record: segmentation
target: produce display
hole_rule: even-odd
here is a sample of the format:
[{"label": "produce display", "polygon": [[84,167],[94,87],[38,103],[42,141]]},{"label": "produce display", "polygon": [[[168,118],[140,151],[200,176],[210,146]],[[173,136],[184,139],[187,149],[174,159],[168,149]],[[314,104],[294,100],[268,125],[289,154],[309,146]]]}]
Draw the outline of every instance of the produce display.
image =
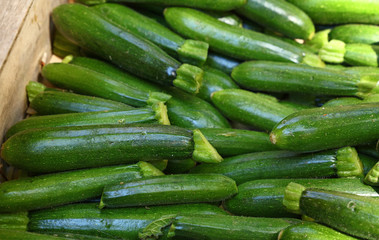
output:
[{"label": "produce display", "polygon": [[162,239],[226,240],[379,239],[379,0],[150,0],[76,0],[76,3],[61,4],[52,11],[52,20],[55,27],[52,52],[63,60],[45,65],[41,72],[44,82],[30,82],[25,88],[29,104],[28,117],[8,129],[1,147],[1,158],[22,172],[21,177],[0,183],[0,239],[69,239],[73,240],[104,239],[147,240]]}]

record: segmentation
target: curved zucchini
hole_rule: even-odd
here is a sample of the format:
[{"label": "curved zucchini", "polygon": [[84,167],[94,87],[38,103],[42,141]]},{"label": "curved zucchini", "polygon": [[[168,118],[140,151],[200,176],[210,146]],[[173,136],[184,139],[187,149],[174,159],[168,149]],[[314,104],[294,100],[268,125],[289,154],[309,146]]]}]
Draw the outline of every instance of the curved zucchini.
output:
[{"label": "curved zucchini", "polygon": [[37,176],[8,181],[0,185],[0,212],[5,212],[26,211],[50,207],[75,202],[81,201],[101,196],[101,194],[105,185],[114,184],[138,178],[163,175],[164,174],[150,164],[145,162],[140,162],[136,164],[125,166],[117,166],[88,169]]},{"label": "curved zucchini", "polygon": [[107,207],[111,208],[158,205],[210,202],[218,202],[229,198],[237,193],[237,186],[234,180],[222,175],[214,174],[180,174],[178,175],[168,175],[124,182],[123,184],[109,185],[105,187],[101,198],[100,208]]},{"label": "curved zucchini", "polygon": [[379,138],[379,126],[377,123],[379,120],[379,103],[365,103],[363,104],[351,105],[310,109],[302,110],[288,116],[275,126],[270,135],[271,141],[282,149],[306,152],[313,151],[317,151],[346,146],[351,146],[368,143],[375,141]]},{"label": "curved zucchini", "polygon": [[346,43],[353,43],[374,44],[378,44],[379,42],[379,26],[372,25],[356,24],[349,24],[345,25],[337,26],[336,27],[332,29],[329,35],[331,39],[336,39],[342,41]]},{"label": "curved zucchini", "polygon": [[283,34],[291,38],[310,39],[314,36],[315,28],[311,19],[301,10],[292,4],[285,1],[279,0],[248,0],[246,4],[242,7],[237,10],[238,13],[253,21],[257,22],[262,25],[272,30]]},{"label": "curved zucchini", "polygon": [[90,8],[80,4],[63,4],[53,10],[52,17],[57,28],[66,38],[103,59],[109,61],[141,78],[167,85],[174,85],[182,89],[191,93],[196,93],[201,85],[202,75],[203,73],[201,69],[191,65],[186,64],[182,64],[170,56],[157,46],[151,42],[145,39],[123,29],[107,21]]}]

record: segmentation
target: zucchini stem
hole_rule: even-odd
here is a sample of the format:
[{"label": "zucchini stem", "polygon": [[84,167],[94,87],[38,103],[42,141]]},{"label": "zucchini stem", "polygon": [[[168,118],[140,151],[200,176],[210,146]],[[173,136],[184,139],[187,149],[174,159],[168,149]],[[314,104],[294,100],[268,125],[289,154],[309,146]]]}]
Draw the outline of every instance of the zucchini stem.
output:
[{"label": "zucchini stem", "polygon": [[288,184],[285,190],[283,202],[283,204],[287,209],[290,212],[297,214],[301,214],[300,205],[300,199],[304,190],[307,188],[303,187],[305,186],[292,182]]},{"label": "zucchini stem", "polygon": [[26,89],[28,97],[29,102],[32,102],[37,95],[42,92],[44,92],[47,87],[41,83],[32,81],[27,84]]},{"label": "zucchini stem", "polygon": [[367,174],[365,178],[364,177],[364,182],[369,185],[374,186],[379,186],[379,162],[377,162]]},{"label": "zucchini stem", "polygon": [[338,177],[363,177],[363,166],[358,156],[358,154],[355,148],[349,147],[346,147],[338,149],[336,157],[337,161],[337,167],[336,165],[337,173]]},{"label": "zucchini stem", "polygon": [[194,146],[194,151],[192,156],[193,160],[198,161],[196,162],[214,163],[218,163],[223,161],[223,159],[219,154],[216,149],[212,146],[199,129],[195,129],[193,132]]},{"label": "zucchini stem", "polygon": [[338,64],[344,62],[344,58],[346,51],[346,44],[343,42],[339,40],[332,40],[326,44],[320,49],[319,54],[319,55],[323,61],[330,63],[334,63]]},{"label": "zucchini stem", "polygon": [[172,225],[174,221],[177,216],[176,214],[172,214],[170,215],[166,215],[152,222],[148,225],[140,232],[138,234],[139,239],[144,240],[148,240],[157,239],[164,234],[162,230],[166,227]]},{"label": "zucchini stem", "polygon": [[161,176],[165,174],[151,164],[146,162],[141,161],[137,163],[138,167],[140,168],[140,172],[143,177],[146,177]]},{"label": "zucchini stem", "polygon": [[205,62],[207,58],[208,54],[208,52],[209,44],[205,42],[193,40],[185,40],[185,41],[182,46],[178,49],[179,59],[182,62],[184,62],[192,64],[198,66],[202,66]]},{"label": "zucchini stem", "polygon": [[155,118],[158,122],[159,124],[166,125],[170,125],[170,123],[167,112],[167,106],[162,102],[157,102],[151,106],[152,109],[155,113]]},{"label": "zucchini stem", "polygon": [[176,71],[176,78],[173,82],[173,85],[187,92],[192,94],[196,94],[198,93],[201,86],[202,81],[203,77],[203,70],[195,66],[187,64],[182,64]]}]

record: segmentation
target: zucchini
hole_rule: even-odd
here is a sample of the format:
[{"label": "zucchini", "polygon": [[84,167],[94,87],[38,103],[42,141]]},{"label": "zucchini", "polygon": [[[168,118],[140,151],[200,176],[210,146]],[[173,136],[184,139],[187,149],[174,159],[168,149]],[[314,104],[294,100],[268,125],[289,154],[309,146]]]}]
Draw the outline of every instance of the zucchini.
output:
[{"label": "zucchini", "polygon": [[121,184],[115,184],[106,186],[101,197],[100,208],[107,207],[113,208],[118,207],[127,207],[142,206],[159,205],[176,204],[210,202],[216,202],[224,200],[231,197],[237,193],[237,184],[231,179],[222,175],[212,174],[180,174],[178,175],[169,175],[156,177],[152,177],[139,180],[128,181]]},{"label": "zucchini", "polygon": [[225,89],[213,93],[211,97],[213,103],[221,112],[225,116],[232,120],[240,122],[260,129],[269,131],[280,121],[287,116],[296,111],[295,109],[281,105],[277,100],[269,96],[262,94],[257,94],[249,91],[238,89]]},{"label": "zucchini", "polygon": [[366,175],[364,179],[364,182],[369,185],[375,186],[379,186],[379,162],[377,162],[370,170]]},{"label": "zucchini", "polygon": [[[210,162],[219,162],[223,160],[203,136],[199,130],[190,131],[182,128],[172,126],[140,124],[127,126],[109,125],[87,126],[59,127],[27,130],[14,135],[5,142],[2,147],[1,155],[3,159],[14,166],[31,172],[42,173],[52,172],[91,167],[96,167],[129,163],[133,163],[139,160],[148,160],[146,161],[177,159],[185,159],[192,156],[194,160]],[[60,161],[56,161],[57,157]]]},{"label": "zucchini", "polygon": [[349,24],[345,25],[337,26],[336,27],[332,29],[329,35],[331,39],[336,39],[342,41],[346,43],[353,43],[374,44],[378,44],[379,42],[379,26],[372,25],[358,24]]},{"label": "zucchini", "polygon": [[282,203],[284,196],[285,188],[291,181],[308,187],[339,191],[368,197],[379,198],[379,195],[373,187],[363,184],[359,178],[342,178],[320,179],[306,179],[262,179],[250,181],[242,184],[238,186],[238,194],[231,198],[225,201],[223,205],[225,209],[233,214],[238,215],[258,217],[294,217],[295,215],[286,211]]},{"label": "zucchini", "polygon": [[149,237],[164,235],[164,233],[168,231],[167,237],[169,238],[174,237],[174,239],[193,239],[222,240],[233,240],[237,239],[242,240],[254,239],[258,240],[275,239],[277,238],[279,231],[291,225],[300,222],[296,219],[264,218],[253,218],[237,216],[219,215],[178,215],[180,216],[174,215],[163,216],[153,222],[144,229],[139,234],[140,239],[153,239]]},{"label": "zucchini", "polygon": [[163,175],[160,171],[150,164],[145,162],[140,162],[136,164],[125,166],[116,166],[81,170],[57,173],[24,178],[5,182],[0,185],[0,212],[6,212],[27,211],[55,206],[89,199],[100,196],[105,185],[112,184],[118,184],[121,182],[143,177]]},{"label": "zucchini", "polygon": [[285,1],[279,0],[248,0],[246,4],[242,7],[237,9],[238,13],[253,21],[257,22],[262,25],[272,30],[283,34],[291,38],[307,39],[311,39],[314,35],[315,29],[311,19],[301,10],[292,4]]},{"label": "zucchini", "polygon": [[190,159],[178,160],[172,160],[168,161],[168,163],[166,169],[163,171],[167,174],[179,174],[188,172],[188,171],[196,166],[196,161],[193,161],[195,160],[188,158]]},{"label": "zucchini", "polygon": [[241,28],[225,24],[204,13],[193,9],[173,7],[165,9],[164,14],[166,20],[173,29],[183,36],[209,43],[211,50],[240,60],[248,60],[255,59],[262,60],[281,61],[299,63],[307,62],[306,54],[299,48],[287,43],[264,34]]},{"label": "zucchini", "polygon": [[152,123],[169,125],[166,107],[165,109],[162,102],[152,108],[142,108],[125,111],[109,111],[95,112],[73,113],[55,115],[39,116],[25,119],[12,126],[6,133],[6,139],[17,133],[28,129],[32,129],[54,127],[77,126],[102,125],[105,124],[122,126],[134,123]]},{"label": "zucchini", "polygon": [[5,229],[19,231],[26,231],[29,220],[27,212],[17,212],[15,213],[1,213],[0,216],[0,232],[1,230],[1,229]]},{"label": "zucchini", "polygon": [[323,30],[316,32],[313,38],[309,40],[305,41],[304,45],[309,47],[309,48],[313,50],[314,53],[318,53],[321,48],[326,44],[328,43],[329,39],[329,34],[331,30],[330,29],[326,29],[324,30]]},{"label": "zucchini", "polygon": [[196,65],[200,65],[204,64],[207,58],[207,54],[209,45],[204,42],[192,40],[186,40],[181,37],[164,26],[149,18],[125,6],[117,4],[101,4],[92,7],[92,9],[108,21],[134,34],[144,38],[152,42],[163,49],[173,57],[178,58],[180,61]]},{"label": "zucchini", "polygon": [[0,229],[0,239],[13,240],[21,240],[19,239],[26,240],[69,240],[73,238],[59,237],[41,234],[32,233],[24,231],[18,231],[7,229]]},{"label": "zucchini", "polygon": [[151,206],[148,208],[143,207],[139,208],[125,208],[105,209],[99,210],[97,204],[73,204],[55,208],[36,211],[30,213],[30,222],[28,226],[29,231],[49,234],[62,233],[70,233],[81,234],[120,239],[138,239],[138,232],[154,220],[164,215],[171,214],[209,214],[226,215],[227,213],[218,207],[210,204],[189,204],[162,206]]},{"label": "zucchini", "polygon": [[210,11],[206,11],[207,14],[215,18],[219,21],[229,25],[238,27],[242,27],[243,22],[241,18],[232,12],[228,12]]},{"label": "zucchini", "polygon": [[379,199],[351,194],[342,192],[312,188],[308,188],[296,183],[290,183],[286,188],[283,203],[289,211],[299,214],[304,214],[314,219],[318,222],[325,224],[335,229],[356,237],[368,239],[379,239]]},{"label": "zucchini", "polygon": [[208,57],[206,63],[207,66],[217,69],[224,72],[228,74],[230,74],[235,66],[237,66],[240,62],[237,60],[218,54],[211,52],[208,55]]},{"label": "zucchini", "polygon": [[68,55],[80,56],[80,47],[67,40],[59,31],[55,31],[54,33],[53,48],[53,53],[59,57],[62,58],[66,57]]},{"label": "zucchini", "polygon": [[335,24],[352,23],[356,23],[379,24],[379,2],[370,0],[359,0],[359,3],[355,0],[309,0],[305,1],[301,0],[287,0],[301,9],[311,17],[312,21],[316,24],[323,24],[328,25]]},{"label": "zucchini", "polygon": [[376,85],[378,81],[369,81],[337,71],[323,68],[318,68],[309,66],[290,63],[285,63],[262,61],[250,61],[239,65],[233,69],[232,76],[235,81],[242,87],[248,89],[253,90],[273,92],[295,92],[311,94],[326,95],[360,96],[371,91]]},{"label": "zucchini", "polygon": [[362,153],[374,158],[379,159],[379,153],[376,149],[376,142],[374,143],[372,145],[372,143],[368,145],[357,146],[357,150],[361,153]]},{"label": "zucchini", "polygon": [[239,184],[249,181],[259,179],[292,178],[311,178],[334,177],[363,177],[363,168],[355,148],[346,147],[334,151],[330,151],[313,154],[299,154],[282,151],[263,152],[247,154],[227,158],[221,163],[216,165],[212,164],[202,164],[191,170],[191,173],[209,173],[222,174],[233,179]]},{"label": "zucchini", "polygon": [[323,225],[312,222],[302,222],[297,224],[292,225],[282,230],[279,234],[278,240],[302,240],[306,239],[319,240],[329,239],[336,240],[352,240],[357,239],[339,232],[332,229]]},{"label": "zucchini", "polygon": [[302,110],[292,114],[285,118],[274,127],[270,135],[271,142],[275,144],[282,149],[305,152],[322,150],[347,146],[351,146],[368,143],[375,141],[379,138],[379,126],[376,121],[379,121],[379,103],[366,103],[362,104],[311,109]]},{"label": "zucchini", "polygon": [[54,9],[52,15],[53,21],[58,30],[69,40],[100,57],[105,60],[109,61],[135,75],[145,79],[167,85],[174,85],[182,89],[191,93],[196,93],[200,87],[203,73],[201,69],[191,65],[186,64],[182,64],[173,58],[153,43],[143,38],[121,28],[107,21],[90,8],[80,4],[63,4]]},{"label": "zucchini", "polygon": [[354,67],[350,67],[342,68],[342,71],[347,74],[353,74],[357,75],[361,77],[365,77],[375,79],[379,79],[379,68],[373,67],[361,66],[358,66]]},{"label": "zucchini", "polygon": [[332,107],[348,105],[360,104],[364,103],[362,99],[357,98],[353,97],[343,97],[341,98],[337,98],[330,100],[323,105],[323,107]]},{"label": "zucchini", "polygon": [[355,66],[365,66],[378,67],[379,65],[379,46],[375,46],[366,44],[361,44],[358,43],[354,44],[346,44],[346,52],[344,57],[344,61],[349,64]]},{"label": "zucchini", "polygon": [[236,129],[214,128],[204,128],[200,129],[206,138],[218,152],[221,156],[226,157],[256,152],[275,150],[278,149],[270,141],[267,133],[247,130]]},{"label": "zucchini", "polygon": [[361,160],[363,167],[363,174],[366,176],[368,172],[372,169],[377,162],[378,160],[375,158],[365,154],[358,152],[359,158]]}]

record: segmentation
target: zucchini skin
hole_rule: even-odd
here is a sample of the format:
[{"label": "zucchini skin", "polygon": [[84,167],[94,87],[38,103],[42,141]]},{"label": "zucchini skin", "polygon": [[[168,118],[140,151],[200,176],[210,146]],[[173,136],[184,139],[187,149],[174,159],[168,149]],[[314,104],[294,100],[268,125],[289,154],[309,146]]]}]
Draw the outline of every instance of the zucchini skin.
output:
[{"label": "zucchini skin", "polygon": [[27,212],[17,212],[15,213],[1,213],[0,216],[0,232],[1,230],[1,229],[5,229],[19,231],[26,231],[29,220]]},{"label": "zucchini skin", "polygon": [[225,209],[233,214],[238,215],[258,217],[294,217],[295,215],[287,211],[283,205],[284,192],[287,185],[291,182],[299,183],[307,187],[318,188],[345,192],[368,197],[379,198],[379,194],[371,187],[362,183],[360,179],[356,178],[342,178],[320,179],[302,179],[262,179],[250,181],[242,184],[238,186],[238,194],[231,198],[225,201],[223,205]]},{"label": "zucchini skin", "polygon": [[289,0],[287,1],[295,5],[301,9],[309,15],[315,24],[321,24],[328,25],[335,24],[352,23],[356,23],[379,24],[379,2],[370,0],[358,0],[360,1],[353,0],[309,0],[305,1],[301,0]]},{"label": "zucchini skin", "polygon": [[165,174],[179,174],[188,172],[188,171],[196,166],[196,161],[195,161],[192,159],[185,159],[183,160],[172,160],[168,161],[166,169],[164,171]]},{"label": "zucchini skin", "polygon": [[217,151],[221,156],[226,157],[256,152],[275,150],[278,148],[270,142],[269,137],[267,133],[247,130],[236,129],[214,128],[202,128],[201,131],[209,142],[215,147]]},{"label": "zucchini skin", "polygon": [[38,116],[30,118],[25,119],[17,123],[10,128],[6,134],[6,139],[17,133],[25,130],[32,129],[55,127],[78,126],[100,125],[105,124],[120,125],[118,126],[126,125],[134,123],[153,123],[157,124],[158,122],[155,116],[155,112],[150,108],[141,108],[125,111],[110,111],[96,112],[74,113],[62,114],[56,115]]},{"label": "zucchini skin", "polygon": [[146,206],[155,205],[180,204],[187,203],[216,202],[224,200],[231,197],[237,193],[237,187],[235,182],[231,179],[222,175],[214,174],[180,174],[178,175],[168,175],[156,177],[152,177],[134,181],[129,181],[122,184],[104,186],[104,189],[101,200],[100,207],[111,207],[109,208],[122,207]]},{"label": "zucchini skin", "polygon": [[379,120],[379,103],[367,103],[361,104],[332,107],[309,109],[299,111],[288,116],[275,126],[270,135],[271,141],[282,149],[305,152],[316,151],[347,146],[351,146],[368,143],[375,141],[379,138],[379,126],[377,123]]},{"label": "zucchini skin", "polygon": [[284,118],[294,112],[296,111],[292,108],[287,107],[278,103],[276,99],[269,96],[267,97],[263,94],[257,94],[246,90],[238,89],[225,89],[213,93],[211,98],[213,103],[220,111],[225,116],[230,119],[236,121],[247,124],[247,125],[256,127],[260,129],[269,131],[279,122]]},{"label": "zucchini skin", "polygon": [[374,44],[378,44],[379,42],[379,26],[360,24],[346,24],[348,25],[337,26],[330,31],[329,36],[332,39],[336,39],[342,41],[346,43],[353,43]]},{"label": "zucchini skin", "polygon": [[304,52],[300,49],[287,43],[269,36],[256,32],[225,24],[204,13],[193,9],[173,7],[165,9],[164,14],[166,20],[173,29],[183,36],[209,43],[210,49],[221,54],[241,60],[248,60],[255,59],[277,61],[281,61],[299,63],[303,61]]},{"label": "zucchini skin", "polygon": [[346,44],[346,52],[344,56],[344,61],[349,64],[355,66],[365,66],[378,67],[379,57],[379,46],[364,44],[354,43],[356,44]]},{"label": "zucchini skin", "polygon": [[284,63],[264,61],[250,61],[239,65],[233,69],[232,76],[235,81],[243,88],[253,90],[273,92],[296,92],[312,94],[326,95],[356,96],[359,92],[358,83],[361,78],[344,74],[341,72],[328,69],[319,68],[303,65],[288,63]]},{"label": "zucchini skin", "polygon": [[45,91],[38,94],[30,103],[30,107],[37,111],[38,115],[48,115],[68,113],[87,112],[92,112],[112,110],[130,110],[135,108],[123,103],[101,98],[82,95],[68,92],[54,91]]},{"label": "zucchini skin", "polygon": [[162,206],[152,206],[148,208],[143,207],[139,208],[126,208],[104,209],[100,210],[96,204],[74,204],[55,208],[31,212],[30,214],[30,222],[28,226],[29,231],[35,232],[52,234],[57,233],[70,233],[83,234],[104,237],[109,237],[119,239],[138,239],[138,232],[154,220],[164,215],[173,214],[209,214],[226,215],[227,213],[218,207],[210,204],[189,204]]},{"label": "zucchini skin", "polygon": [[240,64],[240,61],[215,53],[211,52],[209,52],[208,57],[206,63],[207,66],[217,69],[224,72],[228,74],[231,74],[234,67],[235,67]]},{"label": "zucchini skin", "polygon": [[282,230],[279,235],[278,240],[305,240],[303,239],[322,240],[326,239],[333,240],[352,240],[357,239],[339,232],[323,225],[312,222],[302,222],[297,224],[292,225]]},{"label": "zucchini skin", "polygon": [[26,232],[28,231],[18,231],[7,229],[0,229],[0,239],[13,240],[21,240],[19,239],[26,240],[69,240],[73,238],[59,237],[41,234]]},{"label": "zucchini skin", "polygon": [[292,4],[285,1],[277,0],[248,0],[246,4],[242,7],[237,9],[238,13],[253,21],[258,23],[274,31],[279,32],[291,38],[309,39],[314,35],[315,29],[311,19],[301,10]]},{"label": "zucchini skin", "polygon": [[[81,126],[38,129],[34,129],[21,132],[11,137],[3,144],[1,155],[3,159],[14,166],[31,172],[40,173],[45,173],[91,167],[97,167],[111,165],[131,163],[144,159],[149,161],[171,159],[185,159],[191,157],[194,147],[192,136],[192,132],[178,127],[158,125],[138,125],[123,127],[115,125],[101,125],[97,126]],[[60,161],[55,161],[58,157]]]},{"label": "zucchini skin", "polygon": [[159,174],[159,171],[149,164],[145,163],[123,166],[116,166],[79,170],[43,175],[4,182],[0,186],[0,212],[7,212],[26,211],[50,207],[69,203],[73,202],[77,202],[101,196],[102,191],[105,185],[110,184],[116,184],[125,181],[144,177],[143,168],[148,168],[156,170]]}]

